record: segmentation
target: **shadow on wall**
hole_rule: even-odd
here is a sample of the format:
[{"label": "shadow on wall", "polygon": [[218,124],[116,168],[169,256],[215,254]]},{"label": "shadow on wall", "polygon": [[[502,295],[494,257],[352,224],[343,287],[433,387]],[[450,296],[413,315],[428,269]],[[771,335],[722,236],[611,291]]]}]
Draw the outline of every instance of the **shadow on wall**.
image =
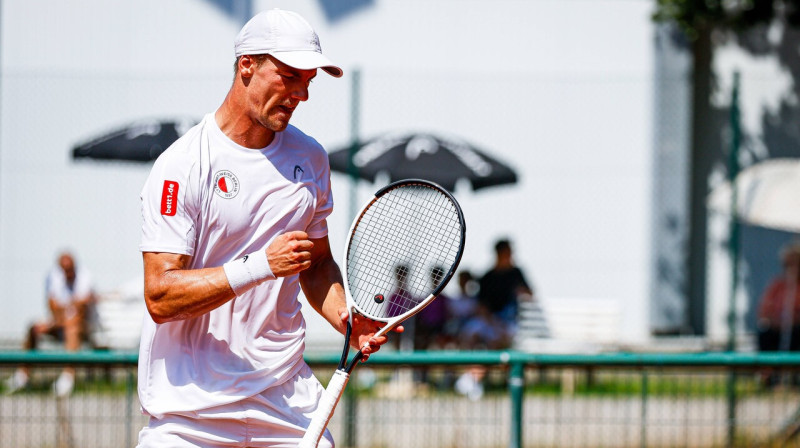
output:
[{"label": "shadow on wall", "polygon": [[[774,58],[782,70],[791,75],[792,85],[781,93],[776,107],[770,108],[757,104],[741,104],[742,109],[749,108],[746,112],[759,114],[758,129],[741,129],[740,170],[761,161],[776,158],[800,158],[800,105],[796,100],[800,94],[800,30],[785,24],[781,27],[759,25],[739,33],[719,34],[712,45],[716,51],[721,45],[735,43],[740,50],[753,57],[762,58]],[[712,73],[710,77],[711,91],[701,120],[694,123],[701,127],[703,154],[695,159],[698,176],[709,186],[711,179],[727,178],[731,131],[729,104],[720,104],[712,98],[728,98],[731,94],[721,89],[730,89],[719,83],[720,79],[732,77],[732,73]],[[794,235],[784,232],[743,225],[741,232],[741,269],[748,274],[741,281],[749,297],[750,306],[745,317],[747,328],[753,329],[755,308],[764,285],[779,267],[772,264],[784,243]],[[703,320],[701,315],[693,316],[689,299],[687,253],[681,256],[667,257],[660,256],[657,261],[656,282],[675,296],[683,298],[683,306],[672,306],[680,314],[687,309],[689,314],[666,316],[676,333],[693,333],[691,320]],[[687,251],[689,243],[682,238],[682,226],[676,226],[673,217],[668,216],[656,223],[655,232],[680,243]],[[757,91],[770,81],[750,74],[745,70],[742,74],[741,91]],[[686,52],[691,51],[687,41],[673,28],[670,43]],[[666,312],[670,309],[669,303],[654,303],[655,309]],[[705,304],[694,304],[695,307],[705,308]]]},{"label": "shadow on wall", "polygon": [[204,0],[208,3],[215,7],[229,17],[241,24],[246,23],[253,14],[253,0]]},{"label": "shadow on wall", "polygon": [[359,10],[374,5],[374,0],[318,0],[329,22],[334,23],[349,16]]},{"label": "shadow on wall", "polygon": [[[766,26],[760,26],[746,32],[736,35],[736,41],[743,50],[754,56],[763,57],[776,57],[782,69],[791,74],[792,87],[783,92],[780,101],[780,106],[772,110],[763,106],[760,112],[761,135],[743,135],[741,148],[743,168],[763,160],[777,158],[800,158],[800,107],[796,100],[800,94],[800,30],[789,26],[784,26],[779,39],[773,37],[774,30]],[[745,324],[749,331],[755,329],[755,316],[760,297],[769,281],[781,272],[779,254],[782,247],[795,236],[791,233],[759,227],[743,225],[741,229],[741,261],[745,267],[746,277],[742,279],[749,298],[749,308],[745,316]],[[727,154],[717,156],[715,164],[724,165]],[[729,143],[720,135],[721,147],[727,147]],[[719,113],[729,113],[727,109],[719,109]],[[747,85],[743,83],[742,89],[746,89]]]}]

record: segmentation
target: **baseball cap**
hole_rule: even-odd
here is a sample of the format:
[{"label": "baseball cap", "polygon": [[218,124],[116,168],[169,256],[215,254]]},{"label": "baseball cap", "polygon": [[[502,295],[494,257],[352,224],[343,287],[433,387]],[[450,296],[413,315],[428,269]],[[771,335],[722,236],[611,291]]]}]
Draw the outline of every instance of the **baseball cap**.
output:
[{"label": "baseball cap", "polygon": [[309,23],[297,13],[276,8],[257,14],[246,23],[237,36],[234,43],[236,57],[243,55],[269,54],[290,67],[306,70],[321,68],[334,77],[341,77],[343,73],[342,69],[331,62],[327,57],[322,54],[318,36]]}]

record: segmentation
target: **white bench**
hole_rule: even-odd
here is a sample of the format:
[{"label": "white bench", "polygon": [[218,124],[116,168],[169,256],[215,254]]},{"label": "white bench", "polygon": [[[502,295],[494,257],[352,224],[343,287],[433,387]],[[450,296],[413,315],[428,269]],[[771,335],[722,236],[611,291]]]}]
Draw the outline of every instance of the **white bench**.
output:
[{"label": "white bench", "polygon": [[518,333],[514,342],[515,348],[526,351],[539,352],[595,352],[616,347],[620,341],[622,318],[622,311],[618,300],[598,298],[543,298],[533,302],[520,302]]},{"label": "white bench", "polygon": [[93,347],[117,350],[132,350],[138,348],[140,339],[142,320],[146,312],[146,307],[144,301],[143,280],[137,278],[114,291],[98,294],[90,336]]}]

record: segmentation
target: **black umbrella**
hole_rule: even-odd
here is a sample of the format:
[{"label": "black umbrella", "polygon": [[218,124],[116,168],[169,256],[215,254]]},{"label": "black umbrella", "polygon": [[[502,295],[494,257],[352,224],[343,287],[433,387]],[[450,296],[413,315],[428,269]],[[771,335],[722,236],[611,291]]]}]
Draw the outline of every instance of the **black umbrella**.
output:
[{"label": "black umbrella", "polygon": [[71,152],[74,159],[84,158],[141,162],[149,162],[155,160],[164,150],[199,121],[192,119],[176,119],[172,120],[154,120],[140,121],[104,134],[89,141],[75,146]]},{"label": "black umbrella", "polygon": [[[387,173],[391,181],[408,178],[420,178],[436,182],[452,192],[458,180],[467,179],[475,190],[497,185],[512,184],[517,181],[517,176],[511,168],[464,141],[453,137],[448,137],[426,133],[396,133],[384,135],[358,144],[352,159],[359,177],[374,182],[377,175],[382,172]],[[348,162],[349,146],[330,152],[329,157],[332,170],[348,174]]]}]

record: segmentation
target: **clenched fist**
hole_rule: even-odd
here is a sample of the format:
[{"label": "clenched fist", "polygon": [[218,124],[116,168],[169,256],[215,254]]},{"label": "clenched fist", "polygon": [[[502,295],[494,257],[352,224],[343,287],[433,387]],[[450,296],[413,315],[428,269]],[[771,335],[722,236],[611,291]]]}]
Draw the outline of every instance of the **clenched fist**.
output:
[{"label": "clenched fist", "polygon": [[293,231],[282,234],[275,238],[271,244],[266,249],[267,256],[271,270],[276,277],[282,277],[294,275],[310,267],[311,263],[311,251],[315,245],[308,238],[308,234],[302,231]]}]

